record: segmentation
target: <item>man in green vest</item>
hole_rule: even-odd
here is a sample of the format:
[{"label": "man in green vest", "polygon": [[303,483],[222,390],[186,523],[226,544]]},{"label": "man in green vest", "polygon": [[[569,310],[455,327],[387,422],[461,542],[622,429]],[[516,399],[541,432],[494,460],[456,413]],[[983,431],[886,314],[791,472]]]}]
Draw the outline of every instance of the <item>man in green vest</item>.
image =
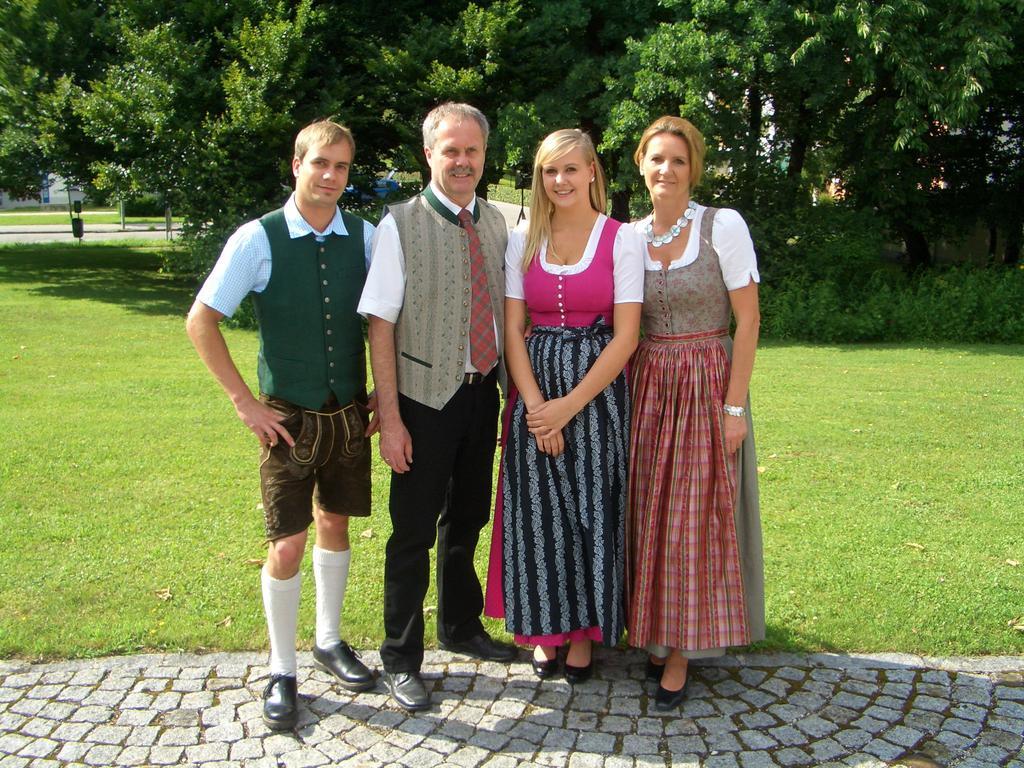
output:
[{"label": "man in green vest", "polygon": [[[377,426],[367,420],[374,406],[367,396],[362,321],[356,310],[369,265],[373,226],[339,208],[337,203],[346,186],[355,146],[350,130],[330,120],[320,120],[304,128],[296,138],[292,165],[296,190],[283,207],[242,226],[229,239],[189,313],[186,329],[203,362],[228,394],[239,418],[260,442],[260,472],[268,551],[261,582],[271,648],[269,681],[264,692],[263,719],[274,730],[293,728],[298,718],[296,642],[301,574],[309,524],[314,523],[313,571],[316,584],[316,643],[311,653],[317,666],[334,675],[341,686],[356,692],[374,687],[376,678],[340,636],[340,620],[350,559],[348,517],[370,515],[370,436]],[[232,359],[218,324],[252,293],[259,329],[258,377],[260,397],[254,397]]]}]

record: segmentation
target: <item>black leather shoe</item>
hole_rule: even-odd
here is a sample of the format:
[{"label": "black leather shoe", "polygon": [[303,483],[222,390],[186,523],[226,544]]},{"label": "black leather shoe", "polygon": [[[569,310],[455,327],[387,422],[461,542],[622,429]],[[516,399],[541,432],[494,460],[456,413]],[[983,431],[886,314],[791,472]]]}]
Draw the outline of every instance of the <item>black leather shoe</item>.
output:
[{"label": "black leather shoe", "polygon": [[646,666],[645,679],[649,682],[660,683],[665,667],[664,663],[660,664],[656,664],[648,658]]},{"label": "black leather shoe", "polygon": [[550,659],[538,660],[535,655],[531,657],[532,668],[536,676],[541,679],[547,679],[556,675],[559,670],[559,663],[557,655]]},{"label": "black leather shoe", "polygon": [[495,641],[485,631],[467,640],[456,642],[440,642],[440,647],[445,650],[488,661],[505,662],[511,662],[515,660],[518,654],[517,648],[512,645]]},{"label": "black leather shoe", "polygon": [[678,691],[671,691],[659,686],[655,696],[655,706],[658,711],[666,712],[676,709],[682,704],[686,697],[686,682]]},{"label": "black leather shoe", "polygon": [[298,719],[298,698],[296,677],[287,675],[272,675],[263,693],[263,722],[272,730],[285,730],[294,728]]},{"label": "black leather shoe", "polygon": [[572,685],[580,684],[589,680],[592,676],[594,665],[593,658],[587,665],[580,667],[566,663],[564,666],[566,680]]},{"label": "black leather shoe", "polygon": [[408,711],[419,711],[429,709],[431,705],[429,695],[418,672],[393,672],[384,671],[383,678],[389,691],[396,702],[404,709]]},{"label": "black leather shoe", "polygon": [[344,641],[339,642],[327,648],[321,648],[314,645],[312,651],[315,666],[333,675],[341,686],[351,691],[365,691],[375,686],[376,682],[372,672],[359,658],[357,653]]}]

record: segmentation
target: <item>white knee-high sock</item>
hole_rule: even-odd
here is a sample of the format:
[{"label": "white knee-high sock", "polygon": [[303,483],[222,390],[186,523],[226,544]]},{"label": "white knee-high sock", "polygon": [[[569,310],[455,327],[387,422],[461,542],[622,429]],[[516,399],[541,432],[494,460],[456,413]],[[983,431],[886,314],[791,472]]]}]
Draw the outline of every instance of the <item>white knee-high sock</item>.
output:
[{"label": "white knee-high sock", "polygon": [[316,645],[325,648],[335,644],[340,640],[340,624],[351,554],[351,550],[335,551],[326,550],[314,545],[312,562],[316,588]]},{"label": "white knee-high sock", "polygon": [[265,566],[261,572],[262,592],[271,648],[270,661],[270,673],[297,676],[296,646],[298,615],[301,590],[301,571],[289,579],[279,580],[269,575]]}]

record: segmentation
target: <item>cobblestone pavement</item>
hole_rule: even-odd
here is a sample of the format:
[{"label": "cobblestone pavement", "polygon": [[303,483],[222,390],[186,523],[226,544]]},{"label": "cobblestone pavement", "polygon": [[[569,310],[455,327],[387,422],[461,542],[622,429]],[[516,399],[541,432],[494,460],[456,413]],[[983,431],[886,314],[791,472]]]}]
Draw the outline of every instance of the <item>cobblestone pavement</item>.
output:
[{"label": "cobblestone pavement", "polygon": [[[595,679],[573,688],[562,680],[537,681],[525,657],[512,665],[480,663],[442,652],[428,652],[423,672],[435,702],[432,710],[411,716],[392,704],[383,689],[353,695],[333,685],[326,674],[311,669],[309,654],[300,654],[301,719],[296,732],[272,733],[262,724],[260,695],[267,675],[264,654],[155,655],[41,664],[0,661],[0,766],[118,765],[289,766],[458,766],[462,767],[551,766],[634,768],[650,766],[892,766],[1024,767],[1024,658],[928,659],[914,656],[774,655],[731,656],[692,668],[688,701],[678,712],[656,713],[651,690],[642,682],[644,658],[636,652],[599,651]],[[367,652],[363,659],[377,665],[377,655]]]}]

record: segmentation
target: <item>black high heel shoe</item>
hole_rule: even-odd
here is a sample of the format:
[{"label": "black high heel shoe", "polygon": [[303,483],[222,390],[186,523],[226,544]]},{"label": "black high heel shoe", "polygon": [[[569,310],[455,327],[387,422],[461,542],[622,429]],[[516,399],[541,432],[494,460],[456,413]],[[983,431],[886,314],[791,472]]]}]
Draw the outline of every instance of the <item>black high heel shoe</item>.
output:
[{"label": "black high heel shoe", "polygon": [[686,697],[686,691],[688,679],[679,690],[671,691],[664,688],[659,684],[655,697],[655,707],[658,711],[667,712],[676,709],[682,704]]},{"label": "black high heel shoe", "polygon": [[593,656],[586,666],[576,666],[565,663],[564,667],[566,680],[572,685],[579,684],[585,682],[591,678],[593,673],[594,664]]},{"label": "black high heel shoe", "polygon": [[665,664],[655,664],[648,656],[646,667],[645,678],[647,682],[660,683],[665,668]]},{"label": "black high heel shoe", "polygon": [[552,659],[538,660],[535,655],[531,657],[532,667],[535,675],[541,679],[547,679],[556,675],[559,670],[559,663],[557,653]]}]

